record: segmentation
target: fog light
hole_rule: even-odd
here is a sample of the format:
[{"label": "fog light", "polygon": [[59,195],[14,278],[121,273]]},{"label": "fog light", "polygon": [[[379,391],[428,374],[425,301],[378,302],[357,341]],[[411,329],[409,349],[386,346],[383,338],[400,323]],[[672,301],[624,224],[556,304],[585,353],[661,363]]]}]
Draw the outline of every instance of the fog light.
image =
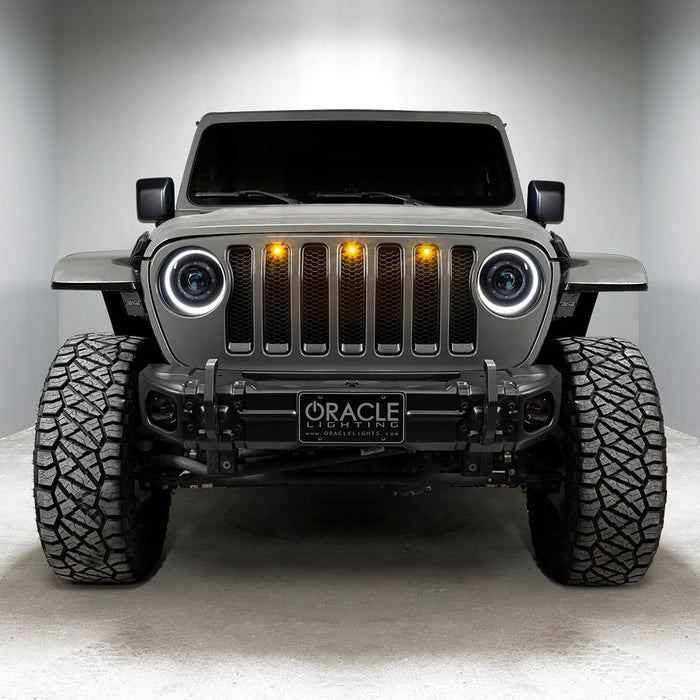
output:
[{"label": "fog light", "polygon": [[177,424],[177,406],[176,401],[172,398],[155,392],[150,394],[147,407],[151,422],[157,426],[170,431],[174,430]]},{"label": "fog light", "polygon": [[524,409],[524,419],[525,429],[531,432],[542,428],[546,426],[551,422],[554,411],[554,402],[550,394],[543,394],[527,400]]}]

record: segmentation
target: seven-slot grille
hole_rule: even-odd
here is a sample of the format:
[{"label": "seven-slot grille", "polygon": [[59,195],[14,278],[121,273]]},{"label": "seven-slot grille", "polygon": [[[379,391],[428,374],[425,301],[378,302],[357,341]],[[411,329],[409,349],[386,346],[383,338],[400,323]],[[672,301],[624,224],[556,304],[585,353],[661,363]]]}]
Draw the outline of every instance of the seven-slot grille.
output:
[{"label": "seven-slot grille", "polygon": [[[474,353],[476,342],[476,314],[470,286],[470,278],[474,260],[474,248],[459,245],[443,252],[437,246],[388,243],[371,246],[360,243],[346,243],[336,246],[323,243],[307,243],[303,245],[271,244],[256,250],[245,244],[228,248],[228,260],[234,281],[227,308],[226,321],[227,347],[230,354],[248,354],[260,346],[266,355],[278,356],[296,351],[308,356],[332,354],[351,356],[372,352],[379,356],[396,356],[408,351],[419,356],[434,356],[445,350],[440,339],[446,336],[451,354],[466,355]],[[262,313],[262,324],[255,326],[255,313]],[[255,271],[262,271],[262,280],[256,286]],[[441,336],[445,322],[447,335]]]}]

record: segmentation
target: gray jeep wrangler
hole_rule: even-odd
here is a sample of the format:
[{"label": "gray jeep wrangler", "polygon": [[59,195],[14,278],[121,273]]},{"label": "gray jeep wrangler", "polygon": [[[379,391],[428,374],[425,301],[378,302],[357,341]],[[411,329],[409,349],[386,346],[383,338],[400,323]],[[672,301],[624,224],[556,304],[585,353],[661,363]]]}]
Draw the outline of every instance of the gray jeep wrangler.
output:
[{"label": "gray jeep wrangler", "polygon": [[147,575],[160,559],[172,492],[179,487],[338,484],[382,485],[395,493],[418,493],[439,486],[521,487],[525,491],[535,555],[544,573],[564,584],[603,586],[639,581],[650,565],[660,538],[666,494],[665,442],[662,417],[653,377],[637,347],[623,339],[585,337],[598,292],[645,290],[648,284],[642,263],[624,256],[568,252],[563,240],[544,226],[563,221],[564,185],[555,181],[531,181],[525,203],[502,121],[491,114],[342,111],[208,114],[199,122],[177,199],[170,178],[139,180],[136,187],[138,220],[156,224],[131,250],[81,253],[65,257],[55,266],[52,288],[101,290],[115,334],[89,334],[70,338],[60,349],[46,379],[36,424],[35,497],[39,535],[49,563],[60,577],[83,582],[133,582]]}]

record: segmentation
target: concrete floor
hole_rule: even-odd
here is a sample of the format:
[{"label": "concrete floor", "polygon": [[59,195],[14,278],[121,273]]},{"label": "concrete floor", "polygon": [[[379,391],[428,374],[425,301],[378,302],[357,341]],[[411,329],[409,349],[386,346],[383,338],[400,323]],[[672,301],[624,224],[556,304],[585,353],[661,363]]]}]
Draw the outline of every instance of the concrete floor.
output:
[{"label": "concrete floor", "polygon": [[46,565],[35,531],[31,490],[31,430],[0,440],[3,489],[0,512],[0,697],[196,697],[291,698],[609,697],[651,698],[700,696],[700,511],[700,440],[669,430],[670,493],[663,541],[649,576],[638,585],[606,590],[569,589],[552,583],[539,571],[532,558],[523,497],[519,491],[445,489],[415,498],[393,498],[377,490],[290,489],[182,491],[175,496],[163,565],[148,582],[132,587],[82,587],[58,581]]}]

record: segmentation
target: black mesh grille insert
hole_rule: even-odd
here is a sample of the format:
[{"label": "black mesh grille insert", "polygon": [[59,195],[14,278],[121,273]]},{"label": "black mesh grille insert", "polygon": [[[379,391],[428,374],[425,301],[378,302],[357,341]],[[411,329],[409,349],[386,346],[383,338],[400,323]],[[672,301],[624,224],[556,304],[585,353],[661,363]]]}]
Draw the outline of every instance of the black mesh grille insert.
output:
[{"label": "black mesh grille insert", "polygon": [[451,351],[456,354],[473,352],[475,347],[476,322],[475,308],[470,285],[470,275],[474,260],[474,250],[469,247],[455,247],[451,253],[450,297],[449,316],[449,339]]},{"label": "black mesh grille insert", "polygon": [[[256,246],[241,243],[228,247],[226,256],[233,282],[225,311],[226,348],[231,355],[288,355],[313,357],[370,355],[385,358],[391,364],[407,352],[423,357],[474,356],[478,331],[474,291],[470,282],[476,266],[476,252],[473,246],[459,245],[443,252],[436,243],[416,245],[416,240],[380,239],[370,245],[320,237],[297,241],[293,237],[285,243]],[[262,281],[255,276],[263,272]]]},{"label": "black mesh grille insert", "polygon": [[273,354],[283,354],[289,352],[291,345],[291,335],[289,261],[290,253],[288,246],[280,244],[267,246],[265,250],[263,305],[264,342],[266,352]]},{"label": "black mesh grille insert", "polygon": [[365,274],[365,248],[358,244],[345,244],[341,250],[340,274],[338,296],[339,336],[341,353],[347,354],[359,354],[363,352],[365,347],[365,319],[366,315]]},{"label": "black mesh grille insert", "polygon": [[439,343],[440,284],[438,250],[431,246],[417,246],[414,250],[414,269],[413,314],[412,328],[413,334],[413,350],[418,354],[434,354],[438,351]]},{"label": "black mesh grille insert", "polygon": [[315,244],[304,245],[302,256],[301,303],[301,327],[302,351],[308,354],[323,354],[328,350],[329,334],[329,293],[327,267],[328,252],[325,245]]},{"label": "black mesh grille insert", "polygon": [[240,353],[248,353],[252,351],[253,345],[253,298],[252,275],[252,249],[247,246],[236,246],[229,249],[228,255],[229,263],[233,279],[232,291],[227,305],[226,320],[227,345],[229,352]]},{"label": "black mesh grille insert", "polygon": [[401,350],[403,325],[402,320],[403,303],[402,280],[402,257],[401,246],[388,244],[379,246],[377,250],[377,259],[376,298],[375,317],[376,321],[375,334],[376,346],[378,354],[398,354]]}]

